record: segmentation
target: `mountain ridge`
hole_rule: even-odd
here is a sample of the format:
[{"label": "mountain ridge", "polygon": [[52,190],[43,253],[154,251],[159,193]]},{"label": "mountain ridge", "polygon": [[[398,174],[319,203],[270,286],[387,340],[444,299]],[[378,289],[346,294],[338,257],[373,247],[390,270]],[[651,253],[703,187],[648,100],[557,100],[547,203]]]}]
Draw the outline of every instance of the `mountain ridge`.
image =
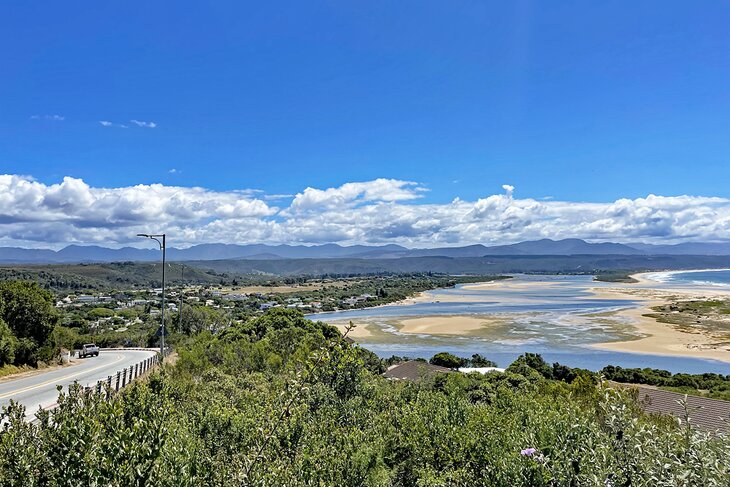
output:
[{"label": "mountain ridge", "polygon": [[[246,259],[256,260],[299,259],[333,259],[340,258],[363,259],[395,259],[407,257],[442,257],[463,258],[493,256],[514,256],[547,255],[565,256],[578,255],[730,255],[730,243],[691,242],[671,245],[625,244],[610,242],[588,242],[581,239],[570,238],[558,240],[543,239],[504,245],[488,246],[478,244],[456,247],[442,247],[410,249],[396,244],[343,246],[331,243],[311,246],[282,244],[278,245],[256,244],[201,244],[182,249],[169,246],[166,257],[170,261],[196,261]],[[16,247],[0,247],[0,263],[80,263],[134,261],[146,262],[160,260],[159,250],[124,247],[116,249],[96,245],[84,246],[73,244],[57,251],[46,249],[31,249]]]}]

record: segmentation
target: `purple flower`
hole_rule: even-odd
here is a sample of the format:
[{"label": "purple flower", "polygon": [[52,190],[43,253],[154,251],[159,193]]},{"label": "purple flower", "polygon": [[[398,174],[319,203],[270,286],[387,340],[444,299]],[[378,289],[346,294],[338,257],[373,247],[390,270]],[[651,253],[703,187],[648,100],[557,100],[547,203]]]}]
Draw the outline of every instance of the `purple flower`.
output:
[{"label": "purple flower", "polygon": [[536,448],[529,447],[531,448],[528,448],[521,450],[520,454],[523,456],[527,456],[530,457],[537,452]]}]

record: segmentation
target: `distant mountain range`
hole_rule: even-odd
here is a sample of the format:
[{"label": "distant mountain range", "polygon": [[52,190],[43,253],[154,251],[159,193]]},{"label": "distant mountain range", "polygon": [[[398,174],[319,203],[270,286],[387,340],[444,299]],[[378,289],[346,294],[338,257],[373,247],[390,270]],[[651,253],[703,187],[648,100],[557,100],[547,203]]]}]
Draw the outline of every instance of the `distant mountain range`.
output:
[{"label": "distant mountain range", "polygon": [[[420,249],[411,249],[398,245],[368,246],[364,245],[344,246],[329,244],[311,246],[297,245],[268,245],[202,244],[183,249],[167,248],[167,259],[171,261],[200,261],[237,259],[256,260],[311,259],[393,259],[409,257],[442,257],[463,258],[493,256],[542,256],[603,255],[706,255],[717,256],[730,255],[730,243],[685,243],[672,245],[624,244],[606,242],[600,243],[591,243],[578,239],[567,239],[559,240],[544,239],[535,241],[527,241],[509,245],[491,246],[477,245]],[[79,263],[92,262],[155,261],[160,259],[160,250],[125,247],[114,249],[97,246],[85,246],[71,245],[58,251],[46,249],[29,249],[14,247],[0,247],[0,263]]]}]

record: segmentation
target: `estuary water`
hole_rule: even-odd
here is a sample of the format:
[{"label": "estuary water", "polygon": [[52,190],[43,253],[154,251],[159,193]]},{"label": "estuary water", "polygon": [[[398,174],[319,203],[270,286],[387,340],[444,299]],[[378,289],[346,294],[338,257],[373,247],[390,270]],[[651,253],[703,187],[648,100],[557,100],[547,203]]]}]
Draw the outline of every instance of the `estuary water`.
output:
[{"label": "estuary water", "polygon": [[[730,364],[702,359],[608,351],[590,348],[590,344],[631,339],[637,336],[629,318],[616,314],[620,310],[638,305],[630,299],[602,299],[590,290],[616,287],[615,283],[594,282],[592,276],[549,276],[515,275],[511,280],[479,285],[458,285],[453,288],[428,291],[416,303],[396,304],[372,308],[308,315],[310,319],[336,324],[353,323],[368,330],[368,335],[356,339],[361,345],[382,357],[394,355],[429,358],[441,350],[464,356],[479,353],[503,366],[507,365],[523,352],[540,353],[548,361],[597,371],[608,364],[626,367],[648,367],[688,373],[714,372],[730,374]],[[491,323],[483,330],[467,333],[454,330],[454,334],[405,333],[400,330],[402,321],[414,318],[415,317],[483,317]],[[662,274],[656,280],[668,278]]]}]

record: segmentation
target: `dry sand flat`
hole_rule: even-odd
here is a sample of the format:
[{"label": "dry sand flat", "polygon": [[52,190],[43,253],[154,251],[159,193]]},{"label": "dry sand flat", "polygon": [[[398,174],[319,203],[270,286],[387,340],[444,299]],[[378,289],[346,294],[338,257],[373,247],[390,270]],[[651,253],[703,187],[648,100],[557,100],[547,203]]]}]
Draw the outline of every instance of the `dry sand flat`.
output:
[{"label": "dry sand flat", "polygon": [[623,352],[692,357],[716,360],[730,363],[730,345],[717,345],[712,338],[704,334],[681,332],[669,324],[658,322],[653,318],[642,315],[652,312],[649,307],[664,304],[666,301],[648,301],[644,303],[645,308],[631,308],[621,311],[616,315],[628,318],[639,333],[645,336],[636,340],[603,343],[590,345],[594,348]]},{"label": "dry sand flat", "polygon": [[707,334],[681,331],[671,324],[663,323],[645,314],[653,313],[652,307],[667,304],[668,301],[716,298],[730,298],[726,291],[715,289],[679,288],[661,289],[661,283],[647,279],[646,273],[631,276],[639,282],[612,288],[597,288],[592,290],[596,299],[628,299],[640,301],[640,305],[619,311],[616,315],[623,318],[633,325],[643,337],[635,340],[602,343],[591,345],[595,348],[623,352],[692,357],[716,360],[730,363],[730,346],[726,343],[718,343],[717,339]]},{"label": "dry sand flat", "polygon": [[[373,335],[372,331],[369,328],[370,325],[367,323],[352,323],[356,326],[349,332],[348,337],[355,339],[359,339],[372,337]],[[332,325],[338,328],[340,332],[344,334],[349,324],[347,323],[339,323],[333,322]]]},{"label": "dry sand flat", "polygon": [[399,332],[417,334],[446,335],[461,335],[470,334],[484,329],[492,325],[503,323],[505,319],[488,316],[480,316],[455,315],[451,316],[428,316],[424,317],[403,319],[398,322]]}]

